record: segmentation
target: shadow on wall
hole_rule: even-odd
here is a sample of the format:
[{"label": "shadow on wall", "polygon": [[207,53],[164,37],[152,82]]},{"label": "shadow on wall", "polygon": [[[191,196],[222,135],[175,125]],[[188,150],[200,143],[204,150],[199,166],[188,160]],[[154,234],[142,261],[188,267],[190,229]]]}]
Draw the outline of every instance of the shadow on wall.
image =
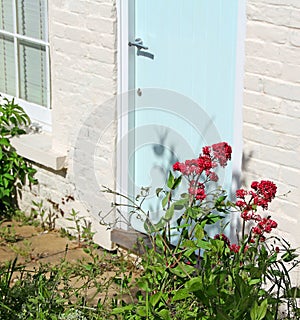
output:
[{"label": "shadow on wall", "polygon": [[[233,201],[236,197],[235,193],[236,189],[242,188],[244,187],[248,188],[246,180],[243,173],[246,172],[249,167],[250,162],[253,157],[253,151],[251,151],[246,154],[247,153],[243,152],[242,159],[242,169],[241,167],[242,172],[233,172],[232,177],[232,183],[233,187],[231,191],[231,198]],[[237,215],[232,217],[232,222],[230,228],[231,240],[235,241],[236,240],[241,236],[241,231],[242,227],[241,220],[238,214]],[[246,230],[247,234],[249,232],[252,226],[251,224],[248,224]]]}]

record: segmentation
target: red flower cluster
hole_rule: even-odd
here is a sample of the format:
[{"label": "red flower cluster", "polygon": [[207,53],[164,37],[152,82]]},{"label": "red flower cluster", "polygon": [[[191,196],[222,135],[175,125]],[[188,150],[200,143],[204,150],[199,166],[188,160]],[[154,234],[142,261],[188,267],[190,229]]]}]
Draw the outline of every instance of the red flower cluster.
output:
[{"label": "red flower cluster", "polygon": [[273,182],[269,181],[262,180],[260,183],[256,181],[252,182],[251,187],[256,192],[250,191],[250,193],[253,197],[254,203],[255,204],[262,207],[263,209],[267,209],[268,207],[268,203],[272,201],[274,198],[276,194],[277,188],[275,184]]},{"label": "red flower cluster", "polygon": [[227,164],[228,160],[231,160],[232,149],[230,145],[229,145],[225,142],[219,142],[221,143],[214,144],[210,147],[211,146],[207,146],[202,149],[202,151],[204,155],[208,155],[216,161],[223,167],[225,167]]},{"label": "red flower cluster", "polygon": [[194,195],[197,201],[198,200],[204,200],[206,197],[205,191],[205,187],[204,184],[198,182],[197,184],[196,181],[193,180],[190,182],[190,186],[188,190],[189,194]]},{"label": "red flower cluster", "polygon": [[238,253],[240,249],[240,246],[236,244],[231,244],[230,246],[230,250],[235,253]]},{"label": "red flower cluster", "polygon": [[233,253],[238,253],[240,249],[240,246],[236,244],[231,244],[229,239],[226,235],[222,234],[216,234],[214,237],[214,239],[216,239],[224,241],[225,244],[229,247],[230,251],[235,252]]},{"label": "red flower cluster", "polygon": [[[257,206],[259,206],[264,209],[268,209],[268,205],[276,195],[277,187],[273,182],[265,180],[260,181],[262,182],[253,181],[250,187],[254,190],[249,191],[243,190],[245,189],[240,189],[236,191],[236,197],[243,200],[237,200],[236,205],[245,211],[246,210],[250,210]],[[247,204],[245,197],[249,194],[251,197]]]},{"label": "red flower cluster", "polygon": [[271,229],[277,228],[277,222],[276,222],[268,217],[269,218],[264,218],[260,220],[256,226],[252,228],[252,232],[257,235],[263,235],[264,232],[269,233],[273,230]]},{"label": "red flower cluster", "polygon": [[181,172],[187,178],[190,183],[189,192],[190,194],[195,196],[196,200],[204,200],[206,196],[205,191],[205,187],[203,183],[197,183],[194,181],[200,181],[200,176],[204,174],[202,181],[211,181],[218,182],[218,176],[212,169],[216,168],[219,165],[223,167],[227,166],[227,161],[231,159],[231,154],[232,150],[230,146],[225,142],[217,143],[210,146],[203,147],[203,151],[197,159],[186,160],[185,162],[176,162],[173,166],[173,170]]},{"label": "red flower cluster", "polygon": [[224,234],[223,233],[221,234],[216,234],[214,237],[214,239],[222,240],[223,241],[229,246],[230,246],[230,241],[228,237]]},{"label": "red flower cluster", "polygon": [[195,159],[187,160],[183,163],[177,162],[173,165],[173,170],[178,171],[180,171],[183,175],[187,176],[191,176],[200,175],[204,172],[210,172],[209,170],[213,168],[215,165],[210,157],[206,155],[200,155],[199,158]]},{"label": "red flower cluster", "polygon": [[223,167],[225,167],[227,164],[228,160],[231,160],[232,148],[225,142],[220,142],[222,143],[214,144],[213,143],[212,147],[214,158],[218,160],[219,164]]},{"label": "red flower cluster", "polygon": [[[241,218],[247,221],[252,220],[257,222],[256,226],[252,228],[252,233],[259,236],[263,241],[264,239],[263,233],[270,233],[273,229],[277,227],[277,223],[269,218],[262,218],[257,212],[257,207],[261,207],[263,210],[268,209],[268,205],[274,198],[276,194],[277,188],[275,184],[270,181],[262,180],[261,182],[253,181],[250,187],[254,190],[247,191],[243,189],[236,190],[236,195],[239,200],[236,201],[236,206],[240,208],[241,212]],[[246,197],[250,198],[246,201]]]}]

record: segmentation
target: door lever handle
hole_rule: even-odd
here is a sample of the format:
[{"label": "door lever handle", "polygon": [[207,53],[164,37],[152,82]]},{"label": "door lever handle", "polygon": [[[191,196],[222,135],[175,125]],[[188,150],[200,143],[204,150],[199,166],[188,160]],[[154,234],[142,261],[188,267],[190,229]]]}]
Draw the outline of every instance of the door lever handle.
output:
[{"label": "door lever handle", "polygon": [[148,47],[144,46],[143,43],[142,39],[140,38],[136,38],[134,42],[129,42],[128,44],[129,46],[133,46],[137,47],[138,50],[144,49],[142,50],[148,50]]}]

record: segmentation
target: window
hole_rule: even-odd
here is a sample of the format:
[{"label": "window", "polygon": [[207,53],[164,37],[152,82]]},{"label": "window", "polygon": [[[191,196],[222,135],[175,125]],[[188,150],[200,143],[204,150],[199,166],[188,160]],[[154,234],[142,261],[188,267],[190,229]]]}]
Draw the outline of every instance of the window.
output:
[{"label": "window", "polygon": [[[39,114],[50,109],[49,47],[48,34],[47,0],[0,0],[0,92],[9,96],[16,97],[18,101],[32,117],[32,110],[36,110],[36,114]],[[34,118],[38,120],[39,116],[34,115]]]}]

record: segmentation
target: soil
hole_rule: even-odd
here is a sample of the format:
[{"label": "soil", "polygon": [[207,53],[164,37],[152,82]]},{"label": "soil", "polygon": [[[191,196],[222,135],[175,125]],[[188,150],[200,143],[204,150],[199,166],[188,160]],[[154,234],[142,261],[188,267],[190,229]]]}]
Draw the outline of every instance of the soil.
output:
[{"label": "soil", "polygon": [[0,225],[0,264],[2,264],[13,259],[18,255],[18,264],[26,264],[26,266],[34,265],[40,263],[47,263],[56,264],[60,262],[65,256],[68,261],[75,261],[84,257],[89,258],[78,244],[76,240],[71,240],[67,237],[62,237],[60,232],[56,230],[50,231],[45,231],[38,227],[27,225],[22,225],[21,223],[14,221],[9,222],[5,222]]}]

